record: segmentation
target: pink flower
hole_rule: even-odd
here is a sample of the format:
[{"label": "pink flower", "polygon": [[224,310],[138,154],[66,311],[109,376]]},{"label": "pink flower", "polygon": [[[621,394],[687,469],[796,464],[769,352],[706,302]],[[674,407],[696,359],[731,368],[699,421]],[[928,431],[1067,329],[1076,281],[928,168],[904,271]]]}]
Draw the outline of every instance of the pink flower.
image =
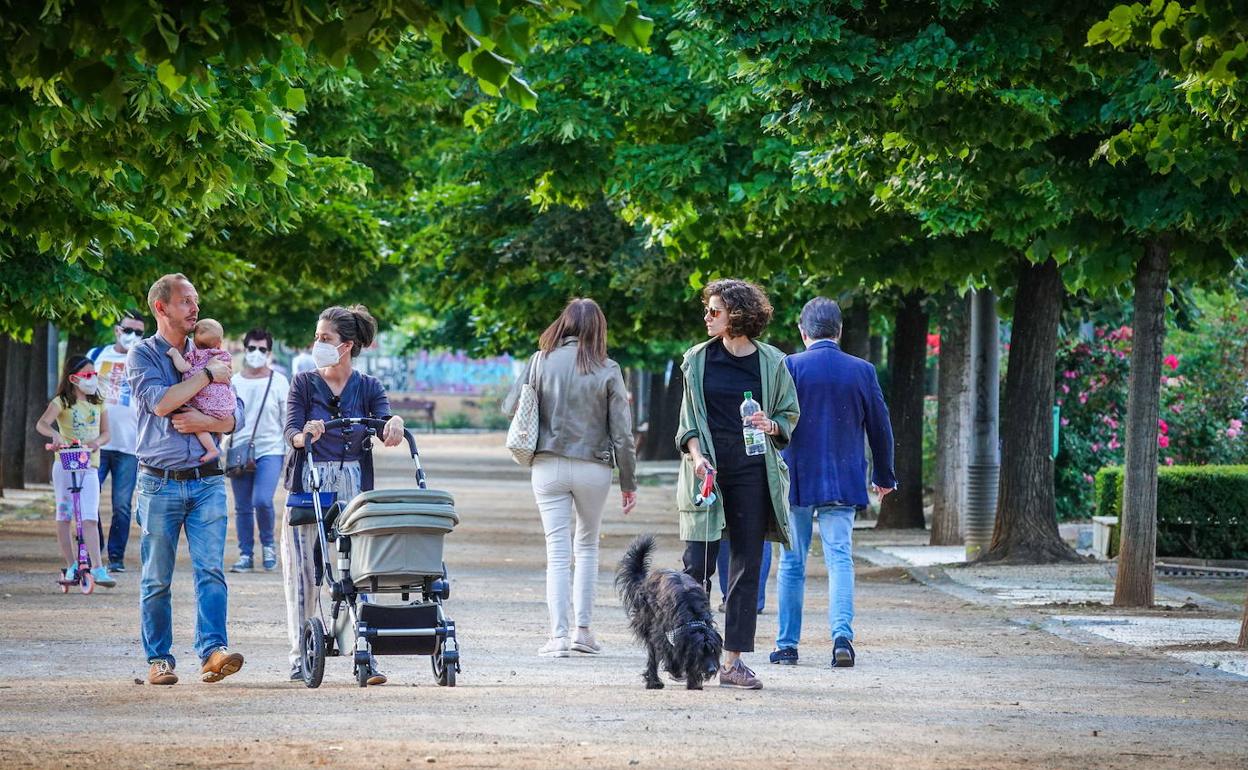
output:
[{"label": "pink flower", "polygon": [[1232,418],[1230,421],[1230,427],[1236,430],[1241,430],[1244,424],[1241,420]]},{"label": "pink flower", "polygon": [[1075,379],[1077,376],[1077,372],[1072,370],[1067,370],[1063,373],[1066,379]]},{"label": "pink flower", "polygon": [[1099,453],[1102,447],[1102,443],[1096,442],[1091,445],[1090,449],[1094,453]]},{"label": "pink flower", "polygon": [[1182,413],[1182,403],[1176,403],[1169,406],[1171,412],[1177,415]]},{"label": "pink flower", "polygon": [[1175,461],[1173,457],[1167,457],[1163,459],[1165,460],[1164,461],[1167,466],[1171,466],[1175,464]]},{"label": "pink flower", "polygon": [[1116,435],[1111,437],[1108,445],[1108,449],[1115,450],[1121,447],[1121,445]]},{"label": "pink flower", "polygon": [[1167,448],[1170,443],[1168,436],[1164,435],[1158,435],[1158,446],[1161,448]]},{"label": "pink flower", "polygon": [[1078,397],[1080,404],[1086,404],[1088,400],[1088,395],[1085,391],[1085,393],[1080,393]]},{"label": "pink flower", "polygon": [[1164,419],[1159,419],[1158,421],[1160,433],[1164,435],[1168,433],[1168,426]]},{"label": "pink flower", "polygon": [[1225,432],[1228,437],[1233,439],[1238,437],[1240,434],[1242,432],[1233,428],[1228,428]]},{"label": "pink flower", "polygon": [[1094,478],[1091,474],[1084,473],[1083,478],[1086,483],[1094,483]]},{"label": "pink flower", "polygon": [[1169,354],[1162,362],[1172,370],[1177,370],[1179,364],[1179,359],[1173,354]]},{"label": "pink flower", "polygon": [[1061,418],[1060,421],[1060,426],[1065,427],[1069,425],[1069,420],[1066,418]]},{"label": "pink flower", "polygon": [[1069,394],[1070,390],[1069,386],[1063,383],[1060,387],[1064,395],[1065,394]]}]

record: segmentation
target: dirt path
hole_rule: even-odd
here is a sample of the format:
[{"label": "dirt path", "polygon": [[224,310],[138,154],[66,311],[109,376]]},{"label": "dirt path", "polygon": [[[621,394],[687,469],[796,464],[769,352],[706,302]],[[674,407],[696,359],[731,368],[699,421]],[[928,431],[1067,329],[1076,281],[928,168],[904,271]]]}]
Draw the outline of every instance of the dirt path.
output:
[{"label": "dirt path", "polygon": [[[1096,768],[1248,768],[1248,687],[1244,680],[1108,644],[1088,645],[1051,636],[1017,613],[975,606],[910,581],[894,570],[860,569],[857,627],[860,666],[849,670],[827,669],[826,584],[811,580],[802,667],[780,669],[765,663],[775,629],[774,595],[759,625],[758,651],[747,658],[767,684],[761,692],[644,690],[639,676],[645,656],[629,639],[606,573],[631,537],[643,531],[662,533],[660,563],[678,563],[669,487],[643,487],[638,512],[627,519],[608,511],[596,626],[607,651],[602,657],[547,660],[534,656],[546,630],[543,541],[525,475],[508,462],[496,436],[422,438],[431,484],[454,492],[463,523],[446,541],[454,592],[447,608],[460,630],[464,667],[456,689],[436,687],[426,658],[385,658],[391,685],[363,690],[355,687],[345,659],[329,659],[325,684],[316,692],[286,681],[284,606],[277,574],[230,575],[231,645],[248,656],[244,671],[218,685],[200,684],[194,675],[192,586],[185,556],[175,580],[175,651],[182,663],[183,683],[166,689],[133,683],[147,669],[137,638],[137,570],[122,575],[119,588],[92,597],[60,595],[51,581],[57,558],[51,521],[0,520],[0,706],[0,768],[258,767],[343,767],[404,768],[424,764],[470,768],[585,767]],[[382,457],[382,485],[403,485],[401,456]]]}]

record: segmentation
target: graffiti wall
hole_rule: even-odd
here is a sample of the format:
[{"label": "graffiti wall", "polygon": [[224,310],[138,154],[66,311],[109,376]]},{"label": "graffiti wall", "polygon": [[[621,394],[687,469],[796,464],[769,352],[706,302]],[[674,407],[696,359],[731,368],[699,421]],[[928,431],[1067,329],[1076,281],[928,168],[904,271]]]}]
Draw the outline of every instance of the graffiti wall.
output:
[{"label": "graffiti wall", "polygon": [[366,350],[354,363],[357,368],[378,378],[389,391],[442,394],[479,395],[485,392],[510,386],[513,378],[513,360],[509,355],[483,359],[473,359],[461,352],[439,352],[423,351],[407,356],[390,356]]}]

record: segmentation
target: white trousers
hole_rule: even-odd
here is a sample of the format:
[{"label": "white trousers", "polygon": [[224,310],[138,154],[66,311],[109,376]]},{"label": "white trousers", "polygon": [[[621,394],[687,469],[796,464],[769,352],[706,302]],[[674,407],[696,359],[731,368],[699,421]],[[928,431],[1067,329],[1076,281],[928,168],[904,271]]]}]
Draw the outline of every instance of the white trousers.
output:
[{"label": "white trousers", "polygon": [[[315,584],[316,557],[315,550],[318,538],[315,525],[290,526],[283,520],[281,524],[281,545],[288,634],[290,644],[289,661],[292,668],[300,662],[302,625],[308,619],[318,615],[321,592]],[[338,501],[348,502],[360,492],[360,470],[358,462],[347,462],[340,467],[338,462],[316,462],[323,478],[322,491],[336,492]],[[310,469],[305,465],[302,482],[305,490],[311,489]]]},{"label": "white trousers", "polygon": [[[571,637],[571,617],[574,611],[576,626],[590,627],[599,559],[599,533],[603,509],[612,481],[612,469],[604,464],[541,453],[533,461],[531,481],[545,533],[547,553],[546,590],[552,637]],[[575,572],[573,576],[573,557],[575,561]]]},{"label": "white trousers", "polygon": [[[71,490],[72,480],[74,476],[81,487],[79,495],[79,509],[83,521],[99,521],[99,509],[100,487],[97,466],[81,471],[67,471],[60,466],[59,459],[54,456],[52,468],[52,479],[56,504],[56,512],[55,517],[57,521],[73,521],[73,504]],[[75,535],[71,529],[71,538]]]}]

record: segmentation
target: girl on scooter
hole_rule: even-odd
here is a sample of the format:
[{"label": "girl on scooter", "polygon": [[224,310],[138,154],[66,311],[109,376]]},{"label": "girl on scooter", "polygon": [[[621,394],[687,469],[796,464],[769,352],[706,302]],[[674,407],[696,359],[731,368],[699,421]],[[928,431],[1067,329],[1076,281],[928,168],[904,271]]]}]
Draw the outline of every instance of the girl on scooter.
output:
[{"label": "girl on scooter", "polygon": [[75,481],[80,488],[79,509],[82,520],[91,524],[81,528],[92,566],[91,575],[96,585],[110,587],[116,585],[101,561],[98,527],[100,487],[98,477],[99,447],[109,441],[107,417],[101,397],[98,393],[99,379],[91,360],[76,354],[68,359],[56,394],[36,423],[36,431],[52,440],[53,451],[77,443],[91,451],[90,470],[78,473],[76,479],[57,462],[53,462],[52,475],[56,506],[57,535],[66,568],[65,579],[70,582],[76,580],[78,567],[77,546],[71,533],[74,505],[71,488]]}]

